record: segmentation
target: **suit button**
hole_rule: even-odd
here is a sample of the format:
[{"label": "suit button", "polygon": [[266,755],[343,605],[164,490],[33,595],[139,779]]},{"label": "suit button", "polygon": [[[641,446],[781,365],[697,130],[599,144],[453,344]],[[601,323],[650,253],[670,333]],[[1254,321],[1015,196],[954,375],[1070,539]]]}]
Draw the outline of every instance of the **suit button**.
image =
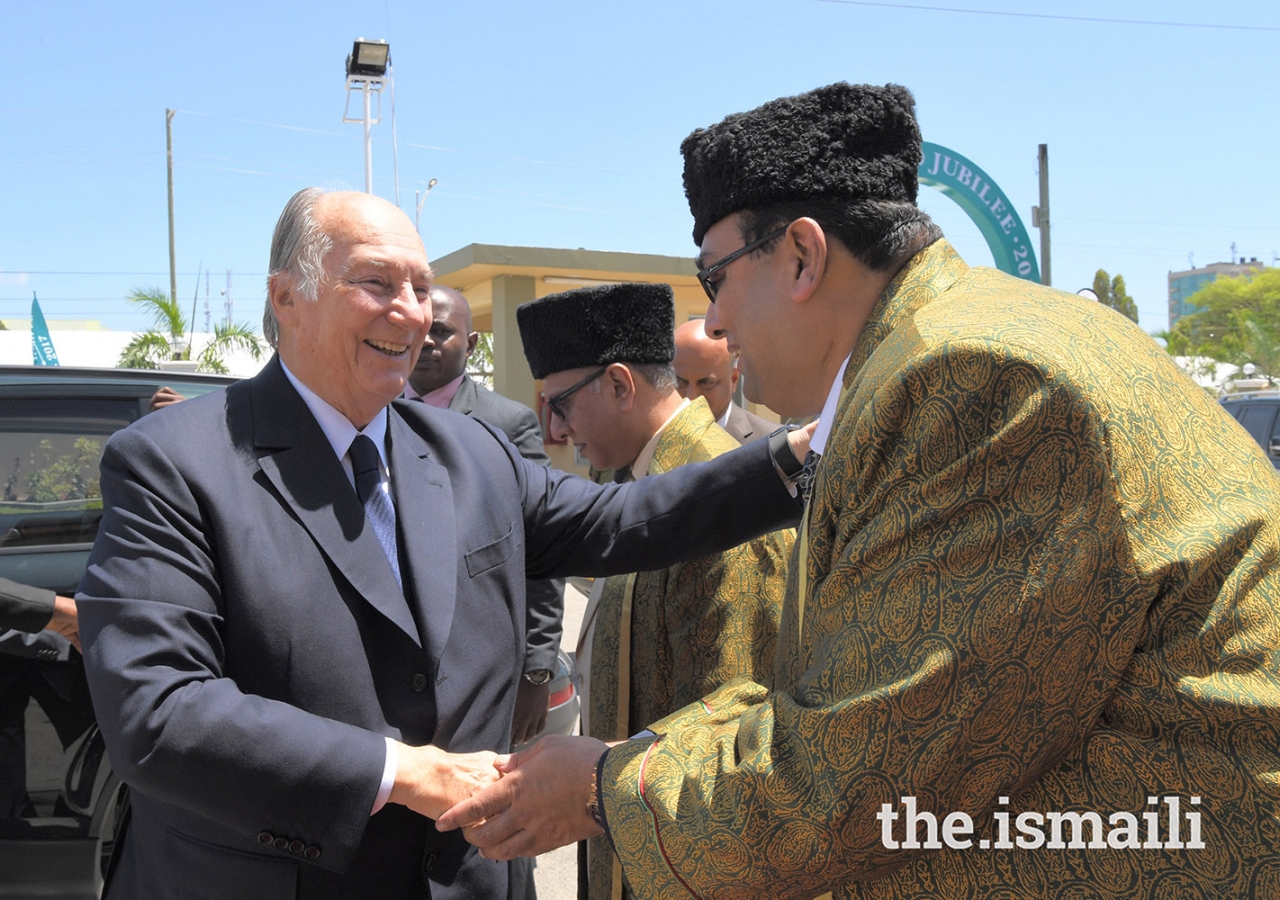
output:
[{"label": "suit button", "polygon": [[316,846],[312,845],[305,848],[303,852],[304,857],[310,860],[314,860],[319,858],[321,854],[320,849]]},{"label": "suit button", "polygon": [[258,840],[261,844],[268,845],[272,844],[275,838],[273,834],[267,831],[263,831],[258,836]]},{"label": "suit button", "polygon": [[433,869],[437,856],[436,852],[432,851],[427,853],[424,858],[422,868],[424,873],[430,873]]},{"label": "suit button", "polygon": [[428,685],[428,681],[427,676],[421,673],[415,673],[412,677],[411,681],[413,690],[416,692],[421,692],[425,691]]},{"label": "suit button", "polygon": [[306,845],[300,840],[295,840],[290,843],[288,848],[291,853],[297,854],[303,852]]},{"label": "suit button", "polygon": [[276,849],[285,850],[289,847],[289,840],[285,837],[278,837],[274,839],[273,845]]}]

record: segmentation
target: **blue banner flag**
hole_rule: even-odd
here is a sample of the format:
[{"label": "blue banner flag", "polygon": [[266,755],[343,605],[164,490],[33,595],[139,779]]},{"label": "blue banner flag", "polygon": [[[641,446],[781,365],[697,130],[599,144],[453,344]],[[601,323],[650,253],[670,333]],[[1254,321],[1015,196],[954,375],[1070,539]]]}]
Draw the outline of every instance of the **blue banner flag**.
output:
[{"label": "blue banner flag", "polygon": [[39,306],[35,291],[33,293],[31,324],[33,361],[33,365],[42,365],[55,366],[59,365],[57,355],[50,337],[47,325]]}]

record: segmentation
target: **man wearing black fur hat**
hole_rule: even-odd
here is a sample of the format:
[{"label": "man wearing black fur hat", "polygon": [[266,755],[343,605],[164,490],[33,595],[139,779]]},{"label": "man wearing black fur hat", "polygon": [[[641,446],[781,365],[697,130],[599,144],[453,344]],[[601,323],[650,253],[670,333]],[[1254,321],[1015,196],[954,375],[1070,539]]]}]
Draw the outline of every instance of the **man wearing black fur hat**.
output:
[{"label": "man wearing black fur hat", "polygon": [[[582,733],[606,741],[622,740],[740,676],[762,685],[772,685],[778,623],[794,531],[789,529],[760,537],[729,550],[657,570],[613,576],[596,581],[585,612],[577,648],[578,668],[584,675]],[[625,283],[585,288],[547,296],[517,308],[517,322],[533,376],[542,380],[551,413],[551,436],[572,441],[597,470],[612,469],[633,480],[713,458],[737,448],[738,442],[717,424],[705,399],[685,400],[675,391],[672,289],[666,284]],[[589,897],[609,900],[622,877],[608,841],[602,837],[589,841],[588,866],[579,870],[580,883],[589,884]]]},{"label": "man wearing black fur hat", "polygon": [[[915,204],[921,140],[907,89],[837,84],[732,116],[684,141],[685,179],[709,307],[706,328],[740,351],[749,396],[788,417],[822,412],[817,463],[780,630],[775,690],[735,683],[651,726],[657,737],[621,743],[597,758],[595,805],[637,897],[1054,897],[1275,896],[1280,890],[1280,562],[1280,483],[1259,450],[1147,335],[1107,307],[964,263]],[[469,835],[492,857],[539,850],[557,835],[592,827],[582,811],[562,805],[559,820],[533,812],[548,766],[532,755],[501,764],[515,773],[444,816],[441,825],[488,815]]]}]

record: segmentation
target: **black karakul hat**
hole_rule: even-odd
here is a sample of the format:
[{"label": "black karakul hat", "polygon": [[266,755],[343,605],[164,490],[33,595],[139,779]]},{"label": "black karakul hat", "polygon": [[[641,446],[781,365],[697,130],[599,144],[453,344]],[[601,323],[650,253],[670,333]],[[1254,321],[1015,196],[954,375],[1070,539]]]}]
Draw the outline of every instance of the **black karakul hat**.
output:
[{"label": "black karakul hat", "polygon": [[682,143],[685,190],[695,222],[693,236],[699,246],[709,227],[734,212],[803,199],[916,201],[918,186],[917,170],[922,158],[920,131],[914,115],[914,96],[901,85],[852,85],[840,82],[792,97],[778,98],[750,111],[734,114],[707,128],[694,131]]},{"label": "black karakul hat", "polygon": [[517,307],[517,321],[525,354],[534,378],[541,379],[550,373],[617,362],[642,364],[669,363],[675,358],[673,289],[667,284],[639,283],[618,283],[583,288],[548,295]]}]

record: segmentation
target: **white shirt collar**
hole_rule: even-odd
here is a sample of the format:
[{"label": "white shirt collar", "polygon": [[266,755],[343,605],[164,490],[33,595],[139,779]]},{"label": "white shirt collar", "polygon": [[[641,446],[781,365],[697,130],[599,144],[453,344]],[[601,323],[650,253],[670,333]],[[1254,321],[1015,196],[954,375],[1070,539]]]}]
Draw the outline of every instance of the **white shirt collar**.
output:
[{"label": "white shirt collar", "polygon": [[378,450],[382,462],[384,481],[389,477],[389,460],[386,447],[387,415],[386,408],[381,409],[370,423],[362,430],[357,430],[347,417],[332,406],[299,380],[281,360],[281,365],[285,375],[298,392],[318,423],[344,468],[349,479],[354,484],[354,477],[347,453],[357,434],[364,434],[371,438]]},{"label": "white shirt collar", "polygon": [[717,420],[717,424],[722,428],[727,429],[729,417],[734,404],[731,400],[728,406],[727,404],[724,414]]},{"label": "white shirt collar", "polygon": [[820,419],[810,442],[810,448],[814,453],[823,454],[829,437],[843,386],[844,376],[852,354],[850,354],[841,365],[828,394],[820,415]]}]

